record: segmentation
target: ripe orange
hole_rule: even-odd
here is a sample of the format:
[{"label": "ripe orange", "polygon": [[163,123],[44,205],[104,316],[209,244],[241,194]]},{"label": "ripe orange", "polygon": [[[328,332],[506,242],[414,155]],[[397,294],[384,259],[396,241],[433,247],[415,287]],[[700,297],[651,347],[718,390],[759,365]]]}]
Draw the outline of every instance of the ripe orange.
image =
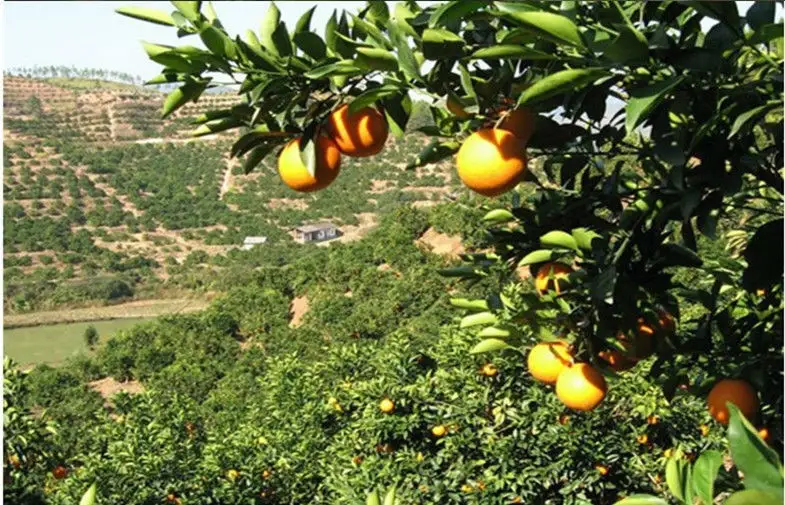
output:
[{"label": "ripe orange", "polygon": [[348,105],[344,104],[331,113],[328,120],[328,130],[333,140],[343,154],[354,157],[365,157],[374,155],[381,151],[388,137],[388,127],[385,117],[376,109],[369,106],[349,115]]},{"label": "ripe orange", "polygon": [[535,379],[548,384],[555,384],[559,376],[571,363],[572,357],[569,351],[569,346],[563,342],[553,342],[551,343],[541,343],[534,346],[528,356],[527,363],[529,371]]},{"label": "ripe orange", "polygon": [[236,480],[239,476],[239,472],[235,469],[231,469],[226,472],[226,478],[232,481]]},{"label": "ripe orange", "polygon": [[651,425],[655,425],[658,424],[660,419],[659,416],[655,415],[649,415],[647,419],[647,423]]},{"label": "ripe orange", "polygon": [[379,407],[379,408],[383,413],[388,414],[392,413],[395,409],[395,406],[393,401],[387,398],[385,398],[380,402]]},{"label": "ripe orange", "polygon": [[314,137],[316,156],[316,173],[312,176],[300,158],[300,138],[290,141],[284,148],[280,155],[278,162],[278,169],[281,179],[287,186],[296,191],[305,192],[317,191],[326,187],[334,181],[340,170],[341,161],[339,149],[330,138],[323,136]]},{"label": "ripe orange", "polygon": [[21,464],[20,458],[17,455],[13,454],[8,457],[8,459],[9,463],[15,468],[20,468]]},{"label": "ripe orange", "polygon": [[68,476],[68,472],[67,468],[61,465],[57,465],[52,471],[52,476],[53,474],[54,478],[59,480],[63,479]]},{"label": "ripe orange", "polygon": [[486,363],[480,370],[480,374],[481,374],[487,377],[493,377],[497,375],[498,374],[498,370],[496,366],[494,364],[490,363]]},{"label": "ripe orange", "polygon": [[609,470],[607,466],[601,464],[597,464],[596,466],[595,464],[595,468],[598,472],[599,474],[604,476],[608,474]]},{"label": "ripe orange", "polygon": [[521,143],[526,144],[530,138],[534,130],[536,115],[530,110],[526,108],[519,108],[509,112],[499,125],[499,128],[509,131],[518,138]]},{"label": "ripe orange", "polygon": [[567,279],[568,275],[573,271],[570,266],[556,262],[552,262],[541,265],[536,273],[535,280],[535,288],[541,296],[552,290],[559,294],[567,287],[567,282],[563,279]]},{"label": "ripe orange", "polygon": [[758,434],[761,438],[763,441],[768,443],[770,438],[770,433],[767,427],[763,427],[758,430]]},{"label": "ripe orange", "polygon": [[699,426],[702,437],[703,436],[707,436],[710,430],[709,426],[704,424],[703,424]]},{"label": "ripe orange", "polygon": [[447,428],[443,425],[437,425],[432,428],[431,432],[435,438],[440,438],[447,434]]},{"label": "ripe orange", "polygon": [[556,385],[556,394],[560,401],[568,407],[579,411],[590,411],[597,407],[605,397],[607,390],[607,385],[603,376],[594,368],[586,363],[578,363],[563,371],[559,376]]},{"label": "ripe orange", "polygon": [[262,473],[262,478],[266,480],[270,478],[272,475],[272,471],[268,469],[265,469]]},{"label": "ripe orange", "polygon": [[731,402],[736,405],[743,414],[748,420],[752,420],[758,410],[759,404],[756,392],[748,382],[738,379],[722,379],[711,390],[707,398],[709,412],[714,419],[723,424],[729,423],[729,412],[726,406],[726,402]]},{"label": "ripe orange", "polygon": [[482,195],[490,197],[501,195],[515,187],[523,178],[527,164],[527,159],[524,146],[510,131],[499,129],[481,129],[468,137],[464,142],[458,152],[456,161],[458,174],[463,183],[472,190]]},{"label": "ripe orange", "polygon": [[453,114],[460,119],[466,119],[472,116],[463,108],[463,106],[456,100],[455,100],[449,95],[446,101],[446,108]]},{"label": "ripe orange", "polygon": [[669,448],[670,449],[666,449],[663,453],[663,457],[668,458],[670,458],[671,457],[673,453],[673,449]]},{"label": "ripe orange", "polygon": [[616,372],[621,372],[629,369],[635,366],[635,361],[627,357],[622,353],[616,350],[609,350],[605,351],[598,352],[599,357],[608,363],[609,367]]},{"label": "ripe orange", "polygon": [[641,434],[636,437],[636,441],[640,444],[642,445],[646,445],[648,442],[648,438],[647,434]]}]

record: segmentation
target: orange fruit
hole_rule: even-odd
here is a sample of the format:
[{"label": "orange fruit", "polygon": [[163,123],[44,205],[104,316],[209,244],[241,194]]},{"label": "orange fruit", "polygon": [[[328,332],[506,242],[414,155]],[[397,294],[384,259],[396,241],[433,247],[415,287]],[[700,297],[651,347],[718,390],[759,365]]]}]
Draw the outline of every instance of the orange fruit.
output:
[{"label": "orange fruit", "polygon": [[379,405],[379,409],[384,413],[389,414],[391,413],[395,410],[395,406],[392,400],[386,398],[381,401]]},{"label": "orange fruit", "polygon": [[463,107],[458,101],[454,99],[449,95],[446,101],[446,108],[454,115],[460,119],[466,119],[472,116],[463,108]]},{"label": "orange fruit", "polygon": [[567,287],[567,283],[564,281],[573,270],[567,265],[556,262],[542,264],[537,271],[535,278],[535,288],[541,296],[553,289],[558,295]]},{"label": "orange fruit", "polygon": [[601,464],[597,464],[596,466],[595,464],[595,469],[603,476],[608,474],[609,470],[607,466]]},{"label": "orange fruit", "polygon": [[751,421],[757,412],[759,405],[757,394],[753,387],[746,381],[739,379],[722,379],[711,390],[707,398],[709,412],[714,419],[723,424],[729,423],[729,412],[726,406],[726,402],[731,402],[736,405],[746,418]]},{"label": "orange fruit", "polygon": [[676,323],[672,315],[663,309],[659,309],[658,312],[659,319],[658,320],[660,330],[664,333],[668,335],[672,335],[675,331],[676,327]]},{"label": "orange fruit", "polygon": [[642,434],[638,436],[637,435],[636,439],[638,443],[644,445],[648,443],[648,438],[647,434]]},{"label": "orange fruit", "polygon": [[278,162],[278,171],[283,182],[293,190],[301,192],[310,192],[323,189],[333,182],[339,173],[341,164],[340,153],[334,142],[330,138],[323,136],[314,137],[316,156],[316,168],[314,176],[310,174],[300,158],[300,148],[301,138],[290,141],[284,148],[280,155]]},{"label": "orange fruit", "polygon": [[530,352],[527,359],[527,363],[529,371],[534,378],[547,384],[554,384],[560,375],[571,363],[572,357],[569,351],[569,346],[563,342],[554,342],[550,343],[541,343],[534,346]]},{"label": "orange fruit", "polygon": [[447,434],[447,428],[443,425],[437,425],[432,428],[431,432],[435,438],[440,438]]},{"label": "orange fruit", "polygon": [[486,363],[480,370],[480,374],[481,374],[487,377],[493,377],[497,375],[498,374],[498,370],[496,366],[491,363]]},{"label": "orange fruit", "polygon": [[569,416],[565,415],[560,415],[558,418],[558,420],[559,424],[564,425],[565,425],[569,424],[570,420]]},{"label": "orange fruit", "polygon": [[649,415],[647,419],[647,423],[651,425],[655,425],[658,424],[660,419],[659,416],[655,415]]},{"label": "orange fruit", "polygon": [[518,108],[509,112],[500,123],[498,128],[509,131],[518,138],[521,143],[526,144],[530,138],[534,130],[536,115],[530,110],[526,108]]},{"label": "orange fruit", "polygon": [[52,471],[52,476],[53,474],[54,478],[59,480],[64,478],[68,476],[68,472],[67,468],[61,465],[57,465]]},{"label": "orange fruit", "polygon": [[235,469],[231,469],[226,472],[226,478],[232,481],[236,480],[239,476],[239,472]]},{"label": "orange fruit", "polygon": [[17,455],[13,454],[8,457],[8,459],[9,463],[15,468],[20,468],[21,464],[20,458]]},{"label": "orange fruit", "polygon": [[272,475],[272,471],[271,471],[267,469],[262,472],[262,478],[266,480],[267,479],[269,479]]},{"label": "orange fruit", "polygon": [[376,109],[369,106],[349,115],[348,105],[344,104],[331,113],[328,120],[328,130],[334,142],[342,153],[352,157],[366,157],[374,155],[381,151],[387,139],[389,131],[386,118]]},{"label": "orange fruit", "polygon": [[608,363],[609,367],[616,372],[621,372],[629,369],[635,366],[635,361],[630,359],[617,350],[609,350],[607,351],[602,351],[598,353],[599,357]]},{"label": "orange fruit", "polygon": [[710,430],[709,426],[704,424],[703,424],[699,426],[702,437],[703,436],[707,436]]},{"label": "orange fruit", "polygon": [[527,164],[527,159],[524,146],[510,131],[499,129],[481,129],[468,137],[458,151],[456,161],[458,174],[463,183],[472,190],[482,195],[491,197],[500,195],[514,188],[523,178]]},{"label": "orange fruit", "polygon": [[556,383],[556,394],[560,401],[568,407],[580,411],[591,411],[599,405],[607,393],[607,385],[603,375],[587,363],[578,363],[566,369],[560,374]]},{"label": "orange fruit", "polygon": [[663,457],[668,458],[670,458],[671,457],[673,453],[673,449],[669,448],[670,449],[666,449],[663,453]]},{"label": "orange fruit", "polygon": [[758,434],[764,442],[768,442],[770,438],[770,433],[767,427],[763,427],[758,430]]}]

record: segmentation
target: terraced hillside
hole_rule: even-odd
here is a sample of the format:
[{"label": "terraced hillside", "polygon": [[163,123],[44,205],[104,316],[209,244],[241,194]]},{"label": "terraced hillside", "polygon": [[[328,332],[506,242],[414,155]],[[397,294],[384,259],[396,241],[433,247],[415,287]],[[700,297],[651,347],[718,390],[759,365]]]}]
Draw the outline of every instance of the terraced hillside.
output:
[{"label": "terraced hillside", "polygon": [[202,276],[231,266],[236,257],[261,253],[235,251],[246,236],[266,236],[268,251],[279,245],[291,246],[291,229],[305,223],[328,220],[342,228],[341,242],[356,239],[376,225],[378,215],[407,202],[423,208],[462,192],[448,167],[434,165],[410,171],[403,168],[423,147],[425,138],[415,134],[389,141],[383,153],[370,159],[343,159],[342,174],[331,187],[316,194],[298,194],[279,181],[272,155],[251,175],[243,175],[239,164],[227,157],[231,136],[191,139],[186,134],[193,128],[188,119],[208,108],[227,107],[239,100],[235,95],[205,95],[195,104],[189,104],[167,121],[158,119],[163,94],[128,86],[120,89],[59,86],[40,80],[9,76],[5,80],[4,186],[5,306],[10,313],[153,296],[169,291],[217,288]]}]

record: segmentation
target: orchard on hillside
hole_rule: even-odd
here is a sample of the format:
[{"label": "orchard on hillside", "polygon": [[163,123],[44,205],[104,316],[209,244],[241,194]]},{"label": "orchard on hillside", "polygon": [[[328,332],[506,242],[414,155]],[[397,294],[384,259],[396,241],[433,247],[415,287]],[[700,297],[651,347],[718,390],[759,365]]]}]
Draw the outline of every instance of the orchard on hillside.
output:
[{"label": "orchard on hillside", "polygon": [[[289,32],[273,3],[262,19],[260,31],[233,37],[223,28],[210,2],[174,2],[174,13],[138,8],[119,8],[121,14],[176,28],[179,38],[199,38],[207,49],[144,43],[145,51],[164,68],[150,83],[183,83],[164,101],[164,117],[216,85],[237,84],[244,104],[195,117],[195,137],[235,129],[239,136],[229,154],[242,158],[249,173],[268,155],[277,155],[280,180],[296,191],[314,191],[328,186],[339,174],[341,156],[372,156],[383,149],[388,133],[403,135],[411,112],[413,92],[430,97],[432,123],[418,129],[433,139],[408,169],[455,156],[456,173],[468,188],[489,198],[507,194],[500,208],[488,199],[486,252],[466,255],[466,264],[442,273],[472,280],[498,280],[498,292],[484,300],[454,300],[454,304],[470,313],[461,321],[461,328],[481,327],[473,353],[524,350],[557,340],[566,352],[529,359],[530,374],[554,386],[557,397],[574,410],[593,410],[633,368],[642,367],[669,399],[685,391],[708,399],[706,408],[719,423],[728,423],[732,403],[782,447],[783,118],[782,76],[783,38],[773,2],[755,2],[743,16],[734,2],[493,2],[462,0],[422,8],[415,2],[369,2],[357,13],[333,13],[321,38],[311,26],[312,7]],[[535,196],[524,202],[514,190],[520,184],[537,185]],[[725,239],[730,255],[718,254],[715,242]]]}]

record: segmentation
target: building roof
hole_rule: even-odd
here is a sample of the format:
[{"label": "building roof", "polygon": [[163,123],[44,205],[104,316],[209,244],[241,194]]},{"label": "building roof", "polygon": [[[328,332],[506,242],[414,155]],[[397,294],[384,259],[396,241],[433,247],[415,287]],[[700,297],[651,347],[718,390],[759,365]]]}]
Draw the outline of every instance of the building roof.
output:
[{"label": "building roof", "polygon": [[316,224],[311,224],[299,226],[294,230],[306,233],[322,230],[332,229],[336,228],[336,225],[329,223],[314,223]]},{"label": "building roof", "polygon": [[244,240],[244,244],[257,244],[264,243],[268,240],[266,236],[247,236]]}]

